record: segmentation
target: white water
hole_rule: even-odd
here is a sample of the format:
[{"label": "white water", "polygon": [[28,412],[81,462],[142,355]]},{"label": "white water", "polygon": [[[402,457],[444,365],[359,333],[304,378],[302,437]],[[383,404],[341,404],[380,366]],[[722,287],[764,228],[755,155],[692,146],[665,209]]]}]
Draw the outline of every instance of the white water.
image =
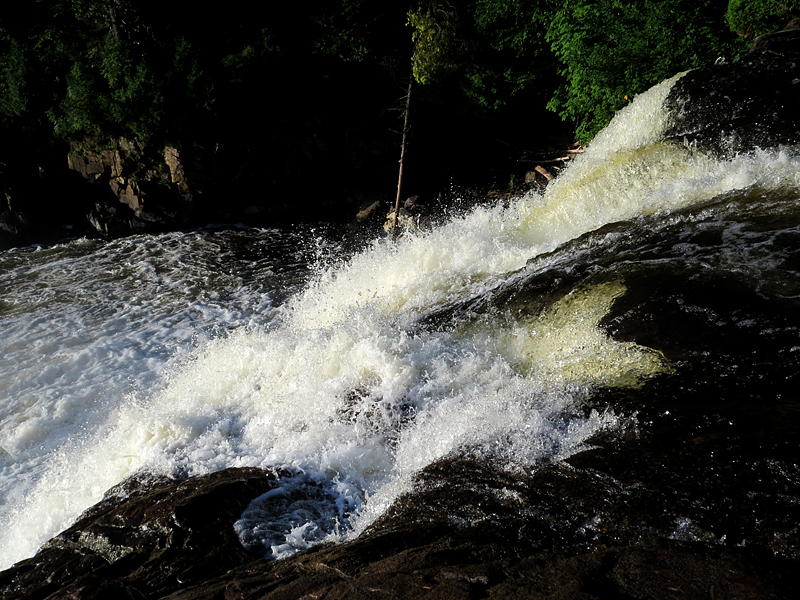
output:
[{"label": "white water", "polygon": [[426,234],[405,237],[395,244],[380,241],[345,263],[318,270],[306,289],[282,303],[274,299],[280,291],[261,284],[271,270],[264,264],[251,282],[217,269],[201,236],[184,234],[122,241],[76,256],[65,250],[32,266],[10,266],[0,283],[0,331],[0,569],[28,556],[125,477],[141,469],[170,474],[199,474],[234,466],[284,467],[307,475],[285,485],[320,482],[324,490],[318,515],[305,516],[290,507],[277,525],[258,523],[258,502],[236,526],[244,543],[263,543],[281,557],[328,535],[339,540],[356,534],[380,516],[397,496],[412,489],[414,475],[433,461],[457,451],[501,457],[509,469],[531,469],[542,457],[568,457],[599,429],[616,426],[620,416],[582,412],[581,402],[591,384],[630,385],[667,367],[660,356],[647,349],[610,341],[596,325],[625,284],[576,290],[538,317],[519,323],[491,316],[458,331],[407,333],[409,326],[430,309],[486,291],[535,256],[607,223],[676,208],[745,186],[800,187],[800,166],[793,156],[758,154],[723,162],[657,141],[666,121],[661,106],[671,81],[639,97],[542,196],[530,195],[503,207],[482,208]]}]

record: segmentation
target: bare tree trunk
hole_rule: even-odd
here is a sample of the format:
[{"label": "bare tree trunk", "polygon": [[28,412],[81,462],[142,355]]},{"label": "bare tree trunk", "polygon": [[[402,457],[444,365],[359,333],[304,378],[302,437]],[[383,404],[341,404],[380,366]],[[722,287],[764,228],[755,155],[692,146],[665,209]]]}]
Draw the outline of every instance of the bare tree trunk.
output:
[{"label": "bare tree trunk", "polygon": [[407,136],[409,128],[410,104],[411,93],[413,82],[413,75],[409,78],[409,83],[404,113],[404,122],[401,146],[401,153],[399,163],[399,171],[397,191],[393,226],[392,233],[393,238],[396,238],[400,211],[400,205],[402,193],[403,175],[404,162],[407,143]]},{"label": "bare tree trunk", "polygon": [[120,41],[120,35],[119,28],[117,23],[117,19],[116,12],[114,8],[109,8],[108,11],[110,24],[113,36],[115,41],[118,42]]}]

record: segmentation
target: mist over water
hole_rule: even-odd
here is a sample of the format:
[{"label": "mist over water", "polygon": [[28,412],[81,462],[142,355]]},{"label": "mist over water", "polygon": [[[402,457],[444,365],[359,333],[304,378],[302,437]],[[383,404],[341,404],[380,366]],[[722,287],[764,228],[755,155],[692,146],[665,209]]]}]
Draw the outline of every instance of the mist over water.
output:
[{"label": "mist over water", "polygon": [[[743,193],[756,197],[800,192],[800,160],[790,152],[758,152],[723,160],[659,138],[669,119],[661,107],[673,79],[638,97],[542,195],[532,193],[503,205],[479,208],[429,231],[405,236],[395,243],[382,238],[354,256],[346,256],[315,231],[206,231],[130,238],[109,243],[80,240],[49,249],[7,251],[0,258],[0,569],[28,556],[126,477],[144,472],[186,477],[238,466],[257,466],[288,474],[274,490],[254,502],[235,527],[244,544],[279,558],[323,540],[352,538],[380,518],[397,498],[413,490],[415,476],[434,461],[457,454],[496,460],[511,472],[529,472],[543,461],[561,460],[581,450],[597,431],[615,431],[636,419],[631,412],[588,408],[586,401],[597,387],[635,387],[674,369],[669,359],[652,347],[611,339],[599,323],[627,289],[624,278],[573,286],[532,312],[491,311],[444,320],[447,326],[422,326],[429,317],[491,297],[496,290],[543,270],[571,270],[578,261],[591,271],[591,255],[598,247],[613,247],[633,231],[654,231],[675,225],[727,218],[726,205],[707,201]],[[621,221],[626,228],[584,239],[583,235]],[[302,504],[291,499],[298,488],[305,490]]]}]

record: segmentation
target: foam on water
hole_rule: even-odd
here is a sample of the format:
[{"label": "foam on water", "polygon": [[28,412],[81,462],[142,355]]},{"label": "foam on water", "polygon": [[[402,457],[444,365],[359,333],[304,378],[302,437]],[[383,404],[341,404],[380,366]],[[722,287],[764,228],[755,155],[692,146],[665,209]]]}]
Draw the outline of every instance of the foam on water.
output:
[{"label": "foam on water", "polygon": [[[69,524],[113,485],[141,469],[172,475],[195,475],[235,466],[262,466],[296,473],[284,486],[315,485],[320,499],[310,514],[290,505],[265,524],[265,502],[290,495],[285,487],[255,501],[236,528],[245,545],[262,545],[281,557],[323,539],[342,539],[362,531],[413,486],[414,476],[432,462],[457,452],[500,458],[508,469],[531,469],[544,457],[560,459],[578,450],[593,433],[619,423],[615,414],[584,414],[581,403],[591,385],[634,385],[668,367],[661,356],[646,348],[613,342],[601,333],[597,323],[624,288],[622,282],[575,291],[527,322],[493,314],[454,331],[408,331],[429,310],[487,291],[529,260],[602,225],[658,211],[667,211],[739,188],[800,186],[800,162],[793,155],[758,153],[723,162],[684,147],[658,141],[667,119],[660,107],[672,82],[667,82],[639,97],[543,195],[530,194],[505,206],[478,209],[425,234],[409,235],[393,244],[383,239],[345,263],[322,269],[307,287],[287,300],[279,311],[260,282],[270,275],[265,267],[246,280],[192,258],[217,252],[181,236],[152,238],[145,253],[119,245],[32,266],[15,262],[13,280],[28,286],[0,297],[3,334],[0,385],[5,397],[1,424],[0,568],[34,553],[39,545]],[[73,297],[59,297],[59,284]],[[158,252],[175,253],[165,263]]]},{"label": "foam on water", "polygon": [[[83,461],[84,449],[111,423],[109,419],[135,389],[154,392],[164,386],[164,368],[190,354],[196,342],[230,328],[249,327],[269,322],[276,309],[272,299],[284,292],[263,289],[263,281],[274,277],[275,264],[237,264],[237,273],[220,268],[227,251],[219,235],[208,233],[134,237],[107,244],[83,240],[47,249],[15,249],[0,254],[0,504],[2,566],[37,547],[28,535],[59,530],[86,507],[83,494],[70,494],[68,479],[78,471],[66,465]],[[96,478],[91,469],[85,473],[93,498],[102,493],[107,478]],[[250,269],[261,281],[243,287],[243,272]],[[291,235],[286,233],[265,231],[256,234],[267,241]],[[40,514],[27,510],[34,497],[42,497]],[[113,476],[123,477],[127,469]]]}]

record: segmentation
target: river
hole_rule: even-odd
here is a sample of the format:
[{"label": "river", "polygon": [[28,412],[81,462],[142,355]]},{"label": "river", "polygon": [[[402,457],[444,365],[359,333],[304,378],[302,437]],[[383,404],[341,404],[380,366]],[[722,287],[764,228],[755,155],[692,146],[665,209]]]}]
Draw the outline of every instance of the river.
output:
[{"label": "river", "polygon": [[[279,559],[324,540],[351,540],[386,513],[398,498],[413,493],[427,467],[458,456],[492,465],[499,478],[533,473],[542,465],[562,462],[606,440],[649,440],[647,450],[676,448],[652,472],[681,501],[662,505],[640,527],[663,528],[663,536],[739,545],[760,544],[791,558],[798,554],[798,366],[800,350],[800,156],[790,148],[721,157],[661,138],[669,118],[662,105],[672,79],[639,96],[546,191],[471,210],[427,231],[374,241],[352,253],[325,227],[284,229],[215,228],[106,241],[79,239],[52,246],[3,250],[0,262],[0,569],[25,559],[126,477],[147,472],[181,478],[247,465],[295,475],[252,504],[235,526],[242,543]],[[277,497],[294,498],[305,485],[310,491],[265,522],[263,504]],[[580,525],[585,536],[600,536],[606,513]],[[514,502],[515,490],[500,486],[497,493]]]}]

